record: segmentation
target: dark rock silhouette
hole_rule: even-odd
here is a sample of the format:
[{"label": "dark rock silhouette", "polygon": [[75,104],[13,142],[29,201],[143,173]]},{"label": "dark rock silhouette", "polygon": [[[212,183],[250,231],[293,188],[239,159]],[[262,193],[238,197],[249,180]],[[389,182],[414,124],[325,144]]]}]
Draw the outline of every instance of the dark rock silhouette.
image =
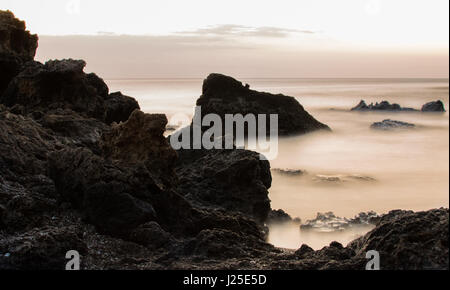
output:
[{"label": "dark rock silhouette", "polygon": [[[210,113],[218,114],[222,119],[224,124],[225,114],[241,114],[243,115],[252,114],[256,115],[261,114],[278,114],[278,135],[289,135],[302,134],[322,129],[329,130],[328,126],[319,122],[306,111],[298,102],[295,98],[280,94],[276,95],[268,93],[251,90],[249,86],[245,86],[240,82],[231,77],[220,74],[212,73],[203,82],[202,94],[197,101],[197,106],[201,106],[203,116]],[[266,123],[267,130],[270,130],[268,117]]]},{"label": "dark rock silhouette", "polygon": [[336,216],[333,212],[317,213],[316,219],[308,220],[299,227],[303,230],[313,230],[323,232],[340,231],[353,226],[358,225],[366,225],[375,224],[379,220],[379,216],[375,212],[371,211],[366,213],[362,212],[353,218],[349,219]]},{"label": "dark rock silhouette", "polygon": [[129,164],[134,164],[141,163],[145,165],[152,175],[161,189],[168,188],[173,185],[176,179],[174,169],[177,157],[176,153],[170,146],[167,140],[163,135],[167,122],[167,117],[162,114],[146,114],[136,109],[126,122],[116,125],[112,125],[111,130],[105,132],[100,143],[103,156],[108,159],[120,161]]},{"label": "dark rock silhouette", "polygon": [[69,249],[76,249],[81,255],[87,253],[87,245],[81,240],[82,234],[80,228],[74,227],[56,227],[52,226],[38,229],[34,229],[16,236],[11,236],[0,240],[0,253],[6,253],[0,256],[0,269],[5,270],[20,270],[25,268],[29,270],[39,270],[46,269],[65,270],[65,265],[68,260],[64,257]]},{"label": "dark rock silhouette", "polygon": [[127,120],[132,111],[139,108],[137,102],[133,99],[118,93],[108,95],[108,88],[101,78],[93,74],[85,74],[83,70],[86,64],[83,60],[75,60],[67,59],[65,60],[55,60],[49,61],[44,64],[37,62],[29,62],[25,64],[22,71],[9,83],[8,87],[0,99],[0,103],[10,107],[19,106],[19,112],[26,114],[36,111],[47,112],[58,109],[69,109],[86,117],[91,117],[107,123],[116,122]]},{"label": "dark rock silhouette", "polygon": [[359,104],[351,109],[353,111],[367,111],[371,110],[376,111],[416,111],[418,110],[412,108],[402,107],[398,104],[394,103],[392,104],[387,101],[383,101],[380,103],[376,102],[378,103],[367,105],[364,100],[361,100]]},{"label": "dark rock silhouette", "polygon": [[273,168],[272,171],[282,175],[291,176],[301,176],[305,174],[306,174],[306,172],[305,170],[295,169],[289,169]]},{"label": "dark rock silhouette", "polygon": [[386,119],[381,122],[377,122],[373,123],[370,127],[373,129],[382,130],[389,130],[403,128],[411,128],[415,127],[415,125],[410,123],[399,121],[388,119]]},{"label": "dark rock silhouette", "polygon": [[[266,160],[260,160],[258,153],[242,150],[178,150],[181,164],[178,166],[176,171],[180,181],[177,189],[189,200],[200,205],[224,209],[246,214],[261,222],[265,221],[270,210],[270,201],[268,197],[268,189],[271,185],[270,163]],[[188,155],[200,153],[194,151],[201,151],[204,156],[193,158]]]},{"label": "dark rock silhouette", "polygon": [[13,13],[9,11],[0,11],[0,97],[14,76],[16,76],[20,71],[23,64],[34,59],[38,43],[38,39],[37,35],[33,35],[28,31],[26,29],[25,22],[21,21],[14,17]]},{"label": "dark rock silhouette", "polygon": [[443,102],[440,100],[436,100],[438,101],[429,102],[423,105],[421,109],[422,112],[446,112]]}]

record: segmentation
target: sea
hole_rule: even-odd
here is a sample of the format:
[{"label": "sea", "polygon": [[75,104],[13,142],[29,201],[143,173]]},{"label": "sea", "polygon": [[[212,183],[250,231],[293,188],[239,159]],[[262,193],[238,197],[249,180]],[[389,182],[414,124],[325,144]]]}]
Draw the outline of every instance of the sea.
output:
[{"label": "sea", "polygon": [[[412,112],[357,112],[349,110],[363,100],[367,103],[386,101],[418,109],[426,102],[440,100],[449,108],[449,79],[368,79],[242,78],[242,82],[249,84],[252,89],[278,94],[279,93],[295,97],[311,115],[331,128],[332,132],[317,132],[294,137],[279,138],[277,157],[271,161],[273,181],[269,193],[272,209],[281,209],[293,217],[298,217],[304,223],[316,217],[317,213],[333,212],[336,216],[349,219],[362,212],[372,211],[383,214],[395,209],[419,211],[449,206],[449,112],[443,114]],[[192,117],[196,99],[201,95],[203,79],[190,78],[186,79],[105,79],[111,91],[119,91],[137,99],[143,112],[167,114],[169,120],[179,120],[180,116]],[[371,230],[374,225],[364,225],[332,231],[326,230],[301,230],[298,221],[278,224],[269,224],[268,242],[282,248],[297,249],[302,243],[318,250],[335,240],[344,245]],[[415,128],[389,131],[372,130],[369,125],[386,119],[391,119],[415,124]],[[275,169],[290,170],[301,170],[302,174],[287,174]]]}]

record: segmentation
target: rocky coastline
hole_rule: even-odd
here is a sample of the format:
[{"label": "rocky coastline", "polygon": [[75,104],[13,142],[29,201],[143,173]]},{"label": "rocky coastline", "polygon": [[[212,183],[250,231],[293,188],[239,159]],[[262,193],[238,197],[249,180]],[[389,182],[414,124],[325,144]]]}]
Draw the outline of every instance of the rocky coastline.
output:
[{"label": "rocky coastline", "polygon": [[[345,246],[335,242],[316,252],[306,245],[300,245],[297,251],[277,248],[266,242],[268,218],[286,218],[282,211],[273,214],[268,193],[272,180],[269,161],[259,159],[259,154],[245,150],[173,150],[164,136],[168,119],[162,114],[147,114],[141,111],[136,100],[119,92],[110,93],[104,81],[97,75],[84,73],[85,62],[81,60],[52,60],[43,64],[33,60],[39,38],[27,31],[24,22],[16,19],[10,11],[0,11],[0,154],[0,270],[64,269],[67,251],[76,250],[81,254],[81,269],[293,269],[297,270],[328,269],[365,270],[365,251],[375,249],[381,253],[382,269],[448,269],[448,238],[449,210],[443,208],[421,212],[393,211],[378,218],[372,231]],[[213,74],[206,78],[202,95],[197,102],[208,113],[276,113],[280,115],[280,127],[283,135],[301,134],[329,127],[316,120],[292,97],[256,92],[231,77]]]}]

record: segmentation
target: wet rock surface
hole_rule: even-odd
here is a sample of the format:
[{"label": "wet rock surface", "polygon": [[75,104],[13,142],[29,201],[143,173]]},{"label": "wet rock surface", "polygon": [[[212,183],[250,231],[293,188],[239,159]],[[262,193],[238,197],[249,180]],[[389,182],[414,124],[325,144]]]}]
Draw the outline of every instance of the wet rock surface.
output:
[{"label": "wet rock surface", "polygon": [[307,221],[299,226],[303,230],[312,230],[322,232],[342,231],[353,226],[357,226],[375,224],[379,221],[379,215],[372,211],[366,213],[362,212],[353,218],[349,219],[336,216],[333,212],[318,213],[315,219]]},{"label": "wet rock surface", "polygon": [[272,171],[279,174],[287,176],[301,176],[306,174],[306,172],[305,170],[295,169],[289,169],[273,168]]},{"label": "wet rock surface", "polygon": [[376,122],[371,125],[370,128],[378,130],[383,130],[402,129],[413,128],[416,126],[415,125],[410,123],[399,121],[388,119],[386,119],[381,122]]},{"label": "wet rock surface", "polygon": [[[259,114],[265,114],[268,116],[272,114],[278,114],[278,135],[289,135],[302,134],[318,130],[331,130],[328,126],[321,123],[311,116],[295,98],[279,94],[277,95],[253,90],[231,77],[220,74],[210,74],[203,82],[202,94],[197,101],[197,106],[201,106],[202,116],[212,113],[218,114],[222,119],[224,124],[225,118],[225,114],[241,114],[244,116],[248,114],[252,114],[256,116]],[[270,130],[269,121],[267,117],[266,123],[267,133]]]},{"label": "wet rock surface", "polygon": [[[270,163],[260,159],[258,153],[245,150],[173,150],[164,136],[167,120],[164,115],[142,113],[133,99],[118,93],[110,94],[107,86],[97,75],[83,73],[85,62],[72,60],[52,61],[43,64],[32,61],[37,39],[24,30],[24,24],[15,20],[9,12],[0,12],[0,34],[9,36],[0,39],[1,57],[22,58],[19,71],[13,77],[1,75],[1,83],[9,86],[0,99],[0,269],[64,269],[67,251],[76,250],[81,254],[81,269],[364,269],[366,261],[364,253],[368,248],[380,250],[382,268],[448,268],[448,208],[419,213],[396,211],[384,216],[372,231],[347,247],[335,242],[317,252],[303,245],[297,252],[276,248],[266,242],[267,230],[264,224],[268,216],[286,217],[281,211],[271,211],[268,190],[271,184]],[[249,112],[258,111],[270,113],[278,97],[282,98],[280,111],[295,122],[283,125],[286,134],[301,133],[326,127],[316,121],[292,98],[255,92],[232,79],[214,75],[204,86],[204,101],[209,105],[210,97],[220,91],[221,99],[230,97],[233,111],[241,104]],[[8,37],[17,33],[23,37],[19,50],[8,44]],[[235,102],[236,92],[243,92],[244,102]],[[292,111],[286,107],[292,105]]]}]

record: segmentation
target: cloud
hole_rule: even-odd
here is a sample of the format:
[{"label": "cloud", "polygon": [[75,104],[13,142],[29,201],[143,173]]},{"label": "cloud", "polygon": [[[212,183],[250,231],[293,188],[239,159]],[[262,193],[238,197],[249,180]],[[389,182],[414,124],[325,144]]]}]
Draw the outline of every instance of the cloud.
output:
[{"label": "cloud", "polygon": [[176,33],[180,35],[197,36],[210,36],[233,37],[249,37],[247,36],[255,37],[263,37],[278,38],[287,37],[292,34],[314,34],[314,31],[307,30],[289,29],[277,27],[272,27],[268,26],[264,27],[252,27],[239,25],[229,24],[222,25],[216,25],[189,31],[181,31]]}]

